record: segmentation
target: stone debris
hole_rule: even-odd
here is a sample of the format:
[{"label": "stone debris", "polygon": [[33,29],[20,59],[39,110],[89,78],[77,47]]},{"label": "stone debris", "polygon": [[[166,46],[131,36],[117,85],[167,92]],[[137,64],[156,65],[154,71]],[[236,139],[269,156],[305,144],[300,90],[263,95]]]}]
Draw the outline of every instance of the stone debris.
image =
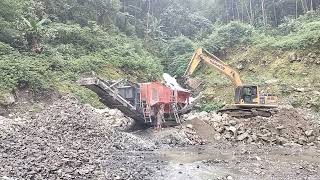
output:
[{"label": "stone debris", "polygon": [[[75,98],[69,97],[64,97],[45,109],[39,113],[18,119],[9,119],[0,117],[0,177],[7,177],[11,179],[115,179],[116,176],[120,179],[144,179],[150,176],[153,170],[147,166],[143,155],[138,155],[130,154],[131,151],[149,151],[154,149],[154,143],[142,139],[130,134],[116,130],[108,123],[105,123],[104,116],[97,112],[92,108],[86,105],[81,105]],[[119,169],[121,168],[129,169],[124,172]]]},{"label": "stone debris", "polygon": [[164,144],[172,146],[179,146],[194,145],[198,145],[205,144],[205,141],[190,127],[192,126],[187,126],[189,127],[175,128],[174,130],[170,129],[164,129],[161,131],[155,134],[156,136],[154,139],[154,141],[158,144]]},{"label": "stone debris", "polygon": [[234,178],[233,177],[229,175],[229,176],[226,177],[227,180],[233,180]]},{"label": "stone debris", "polygon": [[94,109],[94,111],[100,114],[104,117],[102,121],[113,127],[119,130],[123,131],[127,131],[133,128],[135,124],[135,121],[131,118],[124,116],[124,115],[121,111],[117,109],[112,109],[107,108],[103,109]]},{"label": "stone debris", "polygon": [[193,113],[183,116],[186,124],[195,119],[198,119],[207,123],[214,128],[215,134],[210,138],[217,140],[225,140],[235,142],[255,143],[266,144],[293,145],[291,144],[306,145],[320,145],[320,122],[308,113],[294,108],[283,108],[278,110],[280,112],[269,118],[261,117],[255,117],[247,119],[239,119],[215,113],[216,112],[209,113],[203,112],[197,113]]},{"label": "stone debris", "polygon": [[193,125],[191,124],[187,124],[187,126],[186,127],[190,129],[194,128],[193,127]]},{"label": "stone debris", "polygon": [[6,93],[0,96],[0,105],[3,106],[8,106],[14,104],[16,101],[14,95],[10,93]]},{"label": "stone debris", "polygon": [[308,137],[312,136],[313,132],[313,130],[307,130],[306,132],[305,130],[305,135]]}]

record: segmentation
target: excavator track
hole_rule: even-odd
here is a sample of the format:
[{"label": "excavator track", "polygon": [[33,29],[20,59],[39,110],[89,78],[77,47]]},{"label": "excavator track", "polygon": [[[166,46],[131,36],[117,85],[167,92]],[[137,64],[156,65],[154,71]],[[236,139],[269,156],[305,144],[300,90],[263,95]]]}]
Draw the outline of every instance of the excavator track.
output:
[{"label": "excavator track", "polygon": [[256,108],[248,109],[234,108],[230,108],[228,109],[223,109],[218,111],[218,112],[223,114],[227,114],[232,117],[239,118],[250,118],[258,116],[265,117],[270,117],[277,113],[278,112],[276,108],[264,109],[265,108],[261,109]]}]

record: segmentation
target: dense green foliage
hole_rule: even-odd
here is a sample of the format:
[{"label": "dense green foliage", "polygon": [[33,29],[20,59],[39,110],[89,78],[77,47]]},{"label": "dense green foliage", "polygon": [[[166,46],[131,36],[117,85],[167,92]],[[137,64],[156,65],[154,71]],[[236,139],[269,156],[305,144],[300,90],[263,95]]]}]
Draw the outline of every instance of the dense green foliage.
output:
[{"label": "dense green foliage", "polygon": [[250,43],[251,41],[253,29],[252,27],[246,24],[243,24],[239,22],[230,22],[229,24],[225,25],[223,25],[218,28],[204,41],[203,46],[211,52],[216,53],[220,53],[229,48],[239,45],[246,45]]},{"label": "dense green foliage", "polygon": [[[49,38],[53,43],[44,46],[43,54],[36,55],[31,53],[20,53],[11,48],[8,44],[0,43],[0,74],[0,82],[2,89],[11,90],[17,87],[29,87],[35,90],[39,90],[49,88],[50,84],[61,81],[72,80],[77,80],[81,74],[94,71],[107,70],[103,68],[107,65],[112,65],[112,67],[121,69],[129,75],[134,75],[142,80],[155,79],[160,76],[162,69],[159,61],[149,53],[141,49],[142,44],[137,40],[119,36],[115,38],[111,36],[100,36],[101,39],[94,41],[95,38],[85,38],[91,34],[85,32],[86,36],[77,35],[77,34],[87,30],[78,27],[71,30],[72,34],[69,40],[67,30],[59,32],[59,27],[57,24],[57,33],[53,36],[57,39]],[[66,41],[71,44],[62,44]],[[60,39],[61,35],[65,38]],[[103,46],[108,45],[108,48]],[[75,30],[78,28],[79,32]]]},{"label": "dense green foliage", "polygon": [[319,48],[320,42],[320,11],[316,11],[314,12],[310,12],[305,15],[300,17],[296,19],[288,19],[282,24],[277,28],[271,31],[267,34],[259,32],[259,31],[255,33],[254,39],[256,45],[260,47],[268,48],[280,48],[286,50],[301,50],[309,48],[315,49]]},{"label": "dense green foliage", "polygon": [[225,105],[225,104],[220,102],[214,101],[206,103],[205,104],[204,102],[200,108],[200,111],[204,111],[208,112],[217,111],[224,107]]},{"label": "dense green foliage", "polygon": [[[113,22],[108,22],[110,26],[100,26],[98,21],[90,21],[95,19],[94,15],[90,15],[91,9],[90,5],[95,5],[96,8],[103,8],[97,4],[79,4],[75,1],[68,1],[79,5],[74,13],[67,16],[62,12],[69,11],[60,7],[59,12],[52,11],[65,2],[55,1],[20,1],[7,0],[1,2],[0,7],[5,9],[1,11],[0,22],[0,86],[1,90],[10,91],[20,88],[29,88],[36,93],[41,93],[48,89],[54,88],[64,82],[76,81],[82,74],[96,72],[104,76],[108,76],[110,71],[117,71],[112,69],[119,69],[118,71],[123,71],[130,79],[142,81],[156,79],[161,76],[162,68],[159,59],[143,49],[143,41],[135,37],[128,37],[114,27]],[[116,6],[120,2],[112,2]],[[89,8],[86,12],[83,8]],[[80,21],[81,18],[87,22]],[[109,3],[104,5],[109,7]]]},{"label": "dense green foliage", "polygon": [[183,75],[192,56],[195,47],[192,41],[184,36],[180,36],[175,39],[170,41],[167,46],[163,49],[163,63],[166,68],[166,71],[170,73],[171,74],[181,76]]},{"label": "dense green foliage", "polygon": [[[227,50],[237,47],[254,47],[263,50],[275,50],[279,49],[284,50],[304,50],[319,49],[320,45],[320,11],[313,11],[315,12],[310,12],[296,19],[288,19],[280,26],[271,30],[266,30],[258,28],[254,28],[253,26],[236,21],[233,21],[227,24],[218,25],[208,37],[200,41],[194,42],[188,41],[187,39],[179,37],[176,39],[169,42],[167,48],[170,50],[165,53],[166,60],[171,62],[167,69],[171,73],[177,75],[181,75],[192,55],[192,47],[197,48],[194,46],[202,47],[219,56],[223,56]],[[183,52],[179,49],[185,50]],[[169,52],[171,51],[176,53]]]},{"label": "dense green foliage", "polygon": [[[107,78],[127,78],[137,81],[146,81],[158,79],[163,71],[179,77],[183,74],[195,48],[203,47],[220,56],[225,55],[229,49],[240,47],[252,47],[263,50],[280,49],[284,51],[312,49],[318,49],[320,42],[320,23],[319,2],[315,0],[212,0],[207,1],[201,0],[61,0],[1,0],[0,5],[0,91],[9,91],[27,87],[37,93],[54,88],[68,90],[75,92],[75,87],[71,85],[80,77],[94,72],[98,75]],[[85,97],[84,93],[78,95]]]}]

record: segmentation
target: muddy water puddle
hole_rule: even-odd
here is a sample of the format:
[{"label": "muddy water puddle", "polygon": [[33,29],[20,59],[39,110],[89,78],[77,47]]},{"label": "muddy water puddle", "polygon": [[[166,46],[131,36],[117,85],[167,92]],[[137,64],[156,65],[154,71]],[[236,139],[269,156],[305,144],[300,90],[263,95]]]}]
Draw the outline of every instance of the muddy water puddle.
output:
[{"label": "muddy water puddle", "polygon": [[199,161],[208,160],[234,160],[235,158],[236,157],[231,154],[233,153],[215,153],[205,152],[192,150],[188,151],[186,150],[182,150],[176,149],[178,150],[162,150],[157,152],[159,155],[163,160],[181,163],[191,163]]},{"label": "muddy water puddle", "polygon": [[[225,179],[230,176],[234,179],[272,179],[276,176],[283,177],[294,177],[295,170],[291,169],[291,165],[303,163],[320,165],[319,150],[312,149],[310,150],[292,151],[289,149],[273,149],[266,153],[253,151],[249,154],[235,154],[236,149],[227,149],[223,151],[213,148],[206,148],[202,149],[192,148],[174,148],[172,149],[158,150],[154,152],[158,158],[167,163],[166,168],[160,171],[156,179],[189,180],[198,180],[219,179],[223,178]],[[284,163],[285,167],[277,166]],[[261,170],[259,166],[263,167]]]},{"label": "muddy water puddle", "polygon": [[[161,150],[156,152],[160,158],[168,163],[167,167],[162,171],[158,175],[157,179],[161,179],[166,180],[164,179],[181,180],[193,180],[214,179],[224,177],[240,175],[238,174],[241,173],[234,169],[230,168],[226,165],[219,165],[215,166],[210,163],[220,163],[224,164],[228,161],[231,161],[235,159],[232,153],[222,153],[201,151],[192,149],[186,150],[188,149],[171,149],[169,150]],[[207,161],[211,165],[205,165]]]},{"label": "muddy water puddle", "polygon": [[265,154],[266,159],[275,160],[273,161],[290,162],[294,162],[305,161],[311,163],[320,163],[320,151],[315,149],[307,149],[302,151],[293,153],[288,153],[287,151],[283,150],[272,151],[272,152],[266,155]]}]

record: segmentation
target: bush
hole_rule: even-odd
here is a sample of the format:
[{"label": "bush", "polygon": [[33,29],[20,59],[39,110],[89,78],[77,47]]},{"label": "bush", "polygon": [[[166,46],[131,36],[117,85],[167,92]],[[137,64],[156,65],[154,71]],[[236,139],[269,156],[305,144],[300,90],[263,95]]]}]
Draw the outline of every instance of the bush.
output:
[{"label": "bush", "polygon": [[38,58],[27,57],[21,56],[15,56],[12,55],[8,56],[1,56],[0,65],[0,85],[1,89],[6,90],[13,90],[20,87],[28,87],[35,92],[40,92],[48,88],[49,88],[49,83],[51,79],[52,72],[50,70],[50,64],[46,61],[42,59]]},{"label": "bush", "polygon": [[250,26],[242,23],[236,22],[232,22],[226,25],[220,27],[216,29],[210,37],[203,44],[204,47],[211,52],[216,53],[220,53],[227,49],[232,48],[239,45],[253,45],[260,48],[268,49],[273,48],[273,49],[278,48],[285,50],[304,50],[308,48],[312,48],[316,49],[320,47],[320,16],[318,11],[316,12],[309,13],[294,20],[287,20],[284,24],[280,25],[276,33],[264,32],[255,30]]},{"label": "bush", "polygon": [[42,54],[20,53],[4,43],[0,43],[0,85],[1,89],[8,91],[16,89],[20,87],[28,87],[35,92],[40,92],[64,82],[72,82],[77,80],[83,74],[87,74],[93,71],[99,73],[104,74],[105,67],[110,65],[119,71],[122,71],[132,79],[146,80],[151,80],[158,79],[162,72],[162,66],[159,59],[153,56],[145,50],[142,49],[142,43],[139,39],[129,38],[121,34],[112,35],[102,30],[98,27],[94,25],[89,28],[84,28],[77,25],[69,25],[56,23],[46,27],[48,32],[43,41],[44,50]]},{"label": "bush", "polygon": [[202,104],[200,108],[200,111],[204,111],[208,112],[217,111],[224,107],[225,104],[224,104],[220,102],[214,101],[215,102],[206,103]]},{"label": "bush", "polygon": [[166,65],[166,71],[172,75],[176,75],[179,76],[183,75],[184,71],[185,71],[194,51],[194,46],[193,42],[189,39],[183,36],[181,36],[169,42],[168,46],[167,47],[163,52],[163,56],[166,58],[161,62]]},{"label": "bush", "polygon": [[10,45],[0,42],[0,55],[12,54],[14,51],[14,50]]},{"label": "bush", "polygon": [[279,26],[276,30],[271,33],[266,32],[270,35],[267,35],[258,31],[254,35],[254,45],[264,48],[279,48],[285,50],[304,50],[310,48],[316,49],[320,47],[320,11],[312,11],[314,12],[309,12],[303,15],[296,19],[287,18],[284,23]]},{"label": "bush", "polygon": [[204,41],[203,46],[208,50],[211,52],[216,53],[220,52],[228,48],[231,48],[237,45],[244,44],[248,44],[251,42],[252,32],[253,34],[253,29],[254,28],[249,25],[234,21],[226,25],[224,25],[216,29],[213,33],[208,39],[208,40]]},{"label": "bush", "polygon": [[316,48],[320,48],[320,22],[311,22],[303,24],[297,32],[293,32],[288,35],[283,37],[279,40],[274,43],[274,47],[276,47],[286,49],[306,49],[310,47]]},{"label": "bush", "polygon": [[89,53],[98,51],[107,48],[111,48],[119,44],[124,43],[122,42],[127,39],[122,35],[120,34],[116,36],[113,36],[108,33],[104,31],[95,24],[90,27],[80,27],[80,25],[74,24],[70,25],[59,23],[53,23],[48,27],[47,32],[46,43],[58,46],[62,44],[67,45],[72,44],[74,49],[85,49]]},{"label": "bush", "polygon": [[288,34],[288,35],[283,36],[277,35],[279,36],[272,36],[259,33],[255,33],[254,38],[254,42],[253,44],[261,48],[279,48],[285,50],[304,50],[308,48],[312,48],[316,49],[320,47],[320,22],[307,22],[309,23],[304,23],[299,25],[299,29],[297,31],[293,31]]},{"label": "bush", "polygon": [[102,54],[101,53],[101,58],[126,72],[126,73],[134,76],[141,80],[154,80],[159,78],[163,71],[163,68],[161,64],[159,59],[153,56],[140,48],[142,47],[132,42],[128,42],[122,46],[119,46],[112,48],[104,50]]},{"label": "bush", "polygon": [[173,4],[169,6],[161,13],[159,19],[161,19],[161,24],[163,32],[170,37],[175,37],[181,35],[183,35],[192,38],[198,36],[199,32],[203,32],[205,34],[210,32],[211,28],[211,22],[205,17],[199,14],[182,7],[175,3],[171,3]]}]

